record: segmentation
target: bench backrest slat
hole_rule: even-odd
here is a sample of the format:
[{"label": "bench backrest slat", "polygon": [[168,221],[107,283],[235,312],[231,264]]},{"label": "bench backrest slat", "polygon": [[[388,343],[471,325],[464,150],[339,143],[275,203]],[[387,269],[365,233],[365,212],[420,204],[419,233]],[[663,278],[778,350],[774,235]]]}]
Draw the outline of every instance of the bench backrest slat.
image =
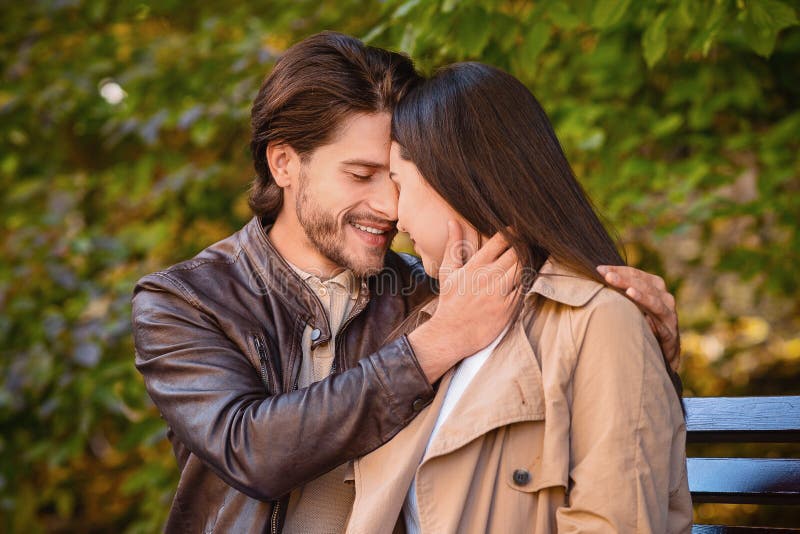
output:
[{"label": "bench backrest slat", "polygon": [[[800,442],[800,396],[782,396],[784,397],[684,398],[687,415],[687,443],[703,443],[763,442],[786,443]],[[800,505],[800,459],[744,458],[687,458],[689,485],[694,503],[718,503],[779,504]],[[691,534],[755,534],[800,532],[794,528],[751,527],[712,525],[694,525]]]},{"label": "bench backrest slat", "polygon": [[760,527],[746,527],[736,526],[714,525],[694,525],[692,529],[692,534],[766,534],[797,533],[798,529],[788,528]]},{"label": "bench backrest slat", "polygon": [[687,410],[687,442],[800,442],[800,396],[785,396],[783,397],[733,397],[685,398],[684,402]]},{"label": "bench backrest slat", "polygon": [[695,502],[737,503],[758,504],[800,504],[800,459],[704,458],[688,458],[689,483]]}]

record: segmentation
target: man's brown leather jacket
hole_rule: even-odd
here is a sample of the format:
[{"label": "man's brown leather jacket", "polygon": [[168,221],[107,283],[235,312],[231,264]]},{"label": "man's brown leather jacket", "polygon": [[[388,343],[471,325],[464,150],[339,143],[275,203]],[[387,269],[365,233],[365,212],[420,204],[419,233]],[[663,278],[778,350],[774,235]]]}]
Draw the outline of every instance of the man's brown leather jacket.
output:
[{"label": "man's brown leather jacket", "polygon": [[169,532],[280,532],[289,491],[390,440],[434,395],[405,336],[385,344],[387,337],[412,308],[431,295],[431,284],[415,259],[388,252],[383,272],[365,281],[352,314],[337,334],[333,376],[302,390],[296,388],[301,359],[301,337],[307,323],[317,330],[312,346],[330,341],[330,328],[321,303],[271,245],[261,220],[255,218],[238,232],[206,249],[193,259],[144,277],[136,285],[133,298],[133,321],[137,369],[142,373],[147,390],[166,421],[181,475],[165,530]]}]

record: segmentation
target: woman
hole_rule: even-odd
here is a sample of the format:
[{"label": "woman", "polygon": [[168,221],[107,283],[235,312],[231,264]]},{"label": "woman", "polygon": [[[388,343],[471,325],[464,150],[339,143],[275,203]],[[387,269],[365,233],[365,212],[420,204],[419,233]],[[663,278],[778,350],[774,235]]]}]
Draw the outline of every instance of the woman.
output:
[{"label": "woman", "polygon": [[[537,532],[690,532],[692,510],[685,469],[685,427],[678,388],[642,313],[629,300],[604,286],[594,267],[624,262],[575,178],[547,118],[534,96],[515,78],[495,68],[475,63],[461,63],[445,68],[410,93],[395,110],[392,129],[391,172],[399,191],[399,228],[409,232],[429,274],[440,277],[449,219],[473,230],[466,238],[467,250],[477,250],[483,238],[502,230],[525,265],[519,315],[493,344],[465,361],[442,379],[434,402],[392,440],[354,464],[356,499],[347,532]],[[417,312],[416,324],[433,314],[435,300]]]}]

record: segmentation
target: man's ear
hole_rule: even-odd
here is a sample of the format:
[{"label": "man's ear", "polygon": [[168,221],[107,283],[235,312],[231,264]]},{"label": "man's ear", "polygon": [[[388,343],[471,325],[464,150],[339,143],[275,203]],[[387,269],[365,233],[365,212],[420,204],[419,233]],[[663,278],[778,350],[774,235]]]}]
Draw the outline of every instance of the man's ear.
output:
[{"label": "man's ear", "polygon": [[300,169],[300,160],[299,156],[293,148],[285,143],[277,142],[273,142],[268,144],[266,151],[266,158],[271,173],[277,185],[283,188],[291,186],[298,174]]}]

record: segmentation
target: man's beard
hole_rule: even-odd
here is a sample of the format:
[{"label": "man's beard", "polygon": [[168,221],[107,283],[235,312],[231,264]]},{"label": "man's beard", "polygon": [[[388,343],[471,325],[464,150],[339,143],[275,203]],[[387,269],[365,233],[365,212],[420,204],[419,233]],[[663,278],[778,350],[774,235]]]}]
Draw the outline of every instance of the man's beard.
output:
[{"label": "man's beard", "polygon": [[386,250],[366,249],[364,255],[356,256],[346,250],[346,226],[351,220],[366,219],[376,219],[373,215],[367,214],[360,216],[356,214],[348,214],[342,222],[342,226],[338,225],[335,217],[324,211],[315,202],[307,188],[308,182],[307,176],[301,170],[296,207],[297,217],[307,237],[319,252],[338,265],[352,271],[357,277],[366,277],[377,273],[382,269]]}]

